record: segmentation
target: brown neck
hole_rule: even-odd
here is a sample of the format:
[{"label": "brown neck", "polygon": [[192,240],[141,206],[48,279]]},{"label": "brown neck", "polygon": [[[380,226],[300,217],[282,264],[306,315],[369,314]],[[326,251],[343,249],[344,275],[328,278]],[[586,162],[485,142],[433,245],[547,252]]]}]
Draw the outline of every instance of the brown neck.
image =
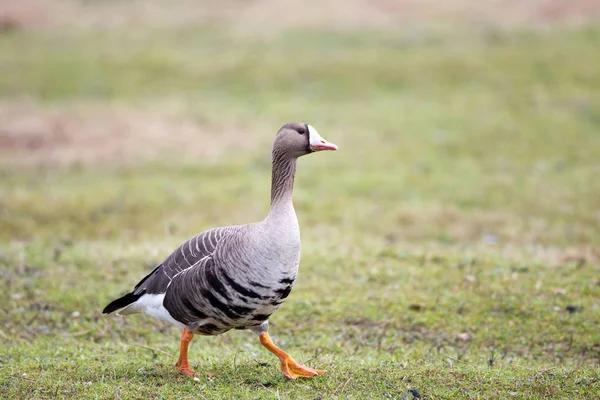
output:
[{"label": "brown neck", "polygon": [[296,158],[281,154],[280,154],[275,150],[273,151],[272,174],[271,199],[271,207],[279,204],[291,202],[296,168]]}]

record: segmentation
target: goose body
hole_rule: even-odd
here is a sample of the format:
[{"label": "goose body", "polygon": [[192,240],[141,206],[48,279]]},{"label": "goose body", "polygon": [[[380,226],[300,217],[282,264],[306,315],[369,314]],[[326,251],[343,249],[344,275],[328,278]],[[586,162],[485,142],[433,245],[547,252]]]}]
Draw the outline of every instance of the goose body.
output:
[{"label": "goose body", "polygon": [[311,125],[299,123],[287,123],[278,131],[273,147],[273,162],[270,212],[265,219],[257,223],[216,228],[202,232],[183,243],[159,265],[139,282],[131,292],[107,305],[102,313],[118,312],[123,315],[143,313],[162,321],[170,323],[183,329],[179,360],[176,365],[180,373],[196,376],[188,367],[187,348],[193,334],[206,335],[217,335],[232,329],[249,329],[260,336],[261,343],[280,358],[282,372],[289,378],[300,376],[308,377],[325,372],[302,366],[273,344],[268,335],[268,319],[280,306],[291,291],[297,275],[300,259],[300,229],[292,201],[292,194],[297,157],[321,150],[336,150],[337,146],[324,140]]}]

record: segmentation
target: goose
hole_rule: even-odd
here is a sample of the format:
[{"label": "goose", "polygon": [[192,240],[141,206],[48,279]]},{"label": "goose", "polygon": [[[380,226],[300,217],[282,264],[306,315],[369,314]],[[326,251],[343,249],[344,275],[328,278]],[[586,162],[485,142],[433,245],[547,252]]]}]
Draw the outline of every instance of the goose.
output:
[{"label": "goose", "polygon": [[131,292],[109,303],[103,310],[103,314],[116,313],[122,315],[141,313],[182,328],[178,360],[175,365],[179,373],[199,379],[188,363],[188,346],[195,335],[219,335],[232,329],[249,330],[258,335],[261,345],[278,357],[283,375],[290,379],[320,375],[327,371],[303,366],[274,344],[268,333],[268,320],[288,296],[296,279],[300,260],[300,229],[292,200],[292,196],[297,159],[301,156],[324,150],[337,150],[337,146],[323,139],[313,127],[304,123],[292,122],[283,125],[276,134],[272,150],[272,174],[270,210],[265,219],[256,223],[215,228],[202,232],[183,243],[159,265],[141,280]]}]

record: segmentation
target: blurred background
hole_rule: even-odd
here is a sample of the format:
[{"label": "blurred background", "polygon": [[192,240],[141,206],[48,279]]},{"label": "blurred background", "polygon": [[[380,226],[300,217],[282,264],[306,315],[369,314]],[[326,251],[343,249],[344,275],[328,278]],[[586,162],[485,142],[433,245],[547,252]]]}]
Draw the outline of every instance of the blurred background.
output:
[{"label": "blurred background", "polygon": [[[163,232],[154,219],[146,218],[149,208],[169,224],[192,224],[186,229],[223,220],[222,209],[237,203],[229,191],[256,191],[256,200],[237,208],[240,220],[255,219],[264,214],[268,188],[269,149],[274,134],[285,121],[305,121],[315,126],[328,139],[341,145],[340,153],[307,161],[300,176],[298,205],[317,208],[303,215],[316,218],[325,212],[354,227],[359,225],[390,237],[456,241],[488,239],[494,241],[587,243],[598,227],[593,192],[598,193],[596,154],[599,142],[598,17],[600,5],[597,1],[530,0],[526,1],[322,1],[301,3],[272,1],[130,1],[4,0],[0,6],[0,159],[6,176],[3,202],[9,205],[0,221],[4,238],[28,238],[50,228],[54,236],[98,236]],[[333,186],[319,204],[310,199],[319,189]],[[392,223],[373,227],[371,217],[384,215]],[[16,191],[27,183],[12,172],[43,180]],[[227,170],[241,167],[245,175],[250,162],[252,179]],[[120,189],[108,170],[119,176]]]},{"label": "blurred background", "polygon": [[[184,239],[210,227],[259,221],[268,213],[271,143],[278,128],[289,120],[309,123],[341,150],[300,159],[294,199],[303,235],[303,265],[295,294],[281,311],[280,329],[301,329],[298,338],[312,334],[334,361],[348,345],[370,360],[422,359],[435,345],[474,363],[497,351],[512,361],[594,363],[600,356],[598,309],[600,238],[600,2],[592,0],[393,0],[248,1],[0,0],[0,259],[9,291],[0,295],[5,305],[0,341],[19,333],[29,339],[62,333],[100,344],[134,336],[157,347],[170,345],[167,336],[146,333],[164,327],[150,320],[114,329],[115,320],[99,319],[101,306],[131,286]],[[220,352],[228,344],[231,339],[215,339]],[[317,334],[309,329],[320,323],[327,325]],[[302,329],[290,321],[305,318]],[[74,345],[73,339],[64,339],[64,348]],[[304,347],[293,335],[286,340]],[[360,347],[375,340],[377,348]]]}]

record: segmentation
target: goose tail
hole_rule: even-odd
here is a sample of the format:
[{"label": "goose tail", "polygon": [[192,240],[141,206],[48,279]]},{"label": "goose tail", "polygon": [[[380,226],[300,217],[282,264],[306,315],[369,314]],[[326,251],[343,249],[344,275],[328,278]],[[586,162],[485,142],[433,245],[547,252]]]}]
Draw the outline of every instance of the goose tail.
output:
[{"label": "goose tail", "polygon": [[131,305],[137,301],[141,297],[145,294],[145,290],[138,294],[129,293],[119,298],[114,300],[105,307],[102,312],[104,314],[109,314],[114,312],[125,308]]}]

